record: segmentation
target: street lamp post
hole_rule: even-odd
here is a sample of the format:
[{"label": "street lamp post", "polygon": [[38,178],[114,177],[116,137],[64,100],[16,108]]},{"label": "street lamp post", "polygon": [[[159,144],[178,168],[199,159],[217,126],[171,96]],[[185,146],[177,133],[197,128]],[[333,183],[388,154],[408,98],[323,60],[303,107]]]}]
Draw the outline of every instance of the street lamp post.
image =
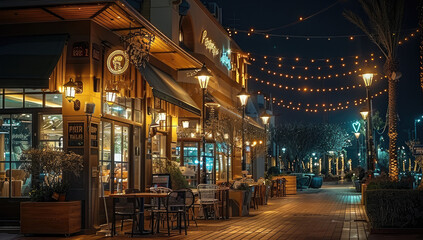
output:
[{"label": "street lamp post", "polygon": [[368,120],[367,120],[369,112],[367,108],[362,108],[360,111],[360,113],[362,117],[366,124],[366,135],[365,139],[366,143],[366,155],[367,165],[367,169],[369,170],[372,168],[369,168],[370,164],[370,156],[369,139],[369,135]]},{"label": "street lamp post", "polygon": [[259,117],[262,119],[265,129],[265,140],[264,144],[265,148],[265,162],[266,168],[265,166],[266,172],[271,164],[269,160],[268,159],[268,154],[267,137],[268,137],[267,132],[267,126],[269,121],[271,117],[265,110],[264,113]]},{"label": "street lamp post", "polygon": [[358,161],[357,161],[360,166],[360,144],[359,142],[360,132],[355,132],[354,134],[356,138],[357,142],[357,157]]},{"label": "street lamp post", "polygon": [[[419,119],[415,119],[414,122],[414,140],[417,141],[417,123],[421,122],[421,121],[420,117]],[[423,119],[423,116],[422,117]]]},{"label": "street lamp post", "polygon": [[372,104],[370,96],[370,89],[372,82],[374,74],[372,73],[366,73],[362,75],[366,88],[367,103],[368,111],[369,111],[367,124],[368,134],[368,170],[374,171],[375,169],[375,158],[373,148],[373,140],[372,113]]},{"label": "street lamp post", "polygon": [[201,180],[205,185],[207,182],[207,178],[206,157],[206,140],[205,133],[206,135],[205,128],[206,115],[205,106],[205,95],[208,83],[211,76],[205,64],[203,64],[202,68],[196,73],[195,77],[198,79],[200,87],[202,90],[202,162],[203,164],[202,169],[202,173],[203,175]]},{"label": "street lamp post", "polygon": [[245,115],[245,109],[247,102],[248,99],[250,95],[247,92],[245,88],[243,88],[239,94],[236,96],[239,98],[242,108],[242,171],[245,171],[246,169],[246,165],[245,146],[245,131],[244,127]]}]

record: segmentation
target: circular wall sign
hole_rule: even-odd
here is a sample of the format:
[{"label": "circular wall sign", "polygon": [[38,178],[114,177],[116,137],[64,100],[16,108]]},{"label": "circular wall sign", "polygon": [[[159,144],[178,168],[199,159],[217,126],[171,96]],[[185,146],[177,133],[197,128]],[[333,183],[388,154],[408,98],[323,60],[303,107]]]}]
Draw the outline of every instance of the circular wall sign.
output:
[{"label": "circular wall sign", "polygon": [[129,65],[129,58],[127,54],[122,50],[115,50],[108,56],[107,63],[108,70],[113,74],[118,75],[123,74],[127,69]]}]

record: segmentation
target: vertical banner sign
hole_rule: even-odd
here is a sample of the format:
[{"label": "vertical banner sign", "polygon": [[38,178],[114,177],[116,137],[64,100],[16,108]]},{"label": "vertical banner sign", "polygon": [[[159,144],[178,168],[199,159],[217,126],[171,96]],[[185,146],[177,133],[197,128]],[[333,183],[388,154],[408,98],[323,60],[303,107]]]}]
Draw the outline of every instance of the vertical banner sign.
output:
[{"label": "vertical banner sign", "polygon": [[98,147],[98,124],[96,123],[91,123],[90,126],[90,135],[91,143],[91,147],[96,147],[94,148]]},{"label": "vertical banner sign", "polygon": [[84,144],[84,122],[69,122],[68,125],[68,146],[83,146]]}]

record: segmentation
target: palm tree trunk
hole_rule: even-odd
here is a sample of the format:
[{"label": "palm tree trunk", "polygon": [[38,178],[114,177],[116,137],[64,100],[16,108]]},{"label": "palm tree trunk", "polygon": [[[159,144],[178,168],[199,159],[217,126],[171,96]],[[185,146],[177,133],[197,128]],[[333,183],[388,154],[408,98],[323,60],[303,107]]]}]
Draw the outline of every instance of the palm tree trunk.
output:
[{"label": "palm tree trunk", "polygon": [[398,137],[397,128],[397,88],[398,82],[396,78],[392,79],[392,74],[388,74],[388,88],[389,92],[388,101],[389,123],[389,134],[388,132],[389,138],[389,176],[392,181],[398,181],[398,177],[399,173],[398,171],[397,148],[397,135]]}]

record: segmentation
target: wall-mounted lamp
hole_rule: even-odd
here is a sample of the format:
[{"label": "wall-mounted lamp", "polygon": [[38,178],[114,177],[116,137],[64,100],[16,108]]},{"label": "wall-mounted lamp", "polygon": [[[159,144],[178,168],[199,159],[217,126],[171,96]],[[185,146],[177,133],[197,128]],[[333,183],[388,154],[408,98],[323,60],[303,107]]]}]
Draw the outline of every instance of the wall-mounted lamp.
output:
[{"label": "wall-mounted lamp", "polygon": [[74,102],[74,110],[76,111],[80,110],[80,101],[76,99],[75,94],[78,93],[78,94],[82,93],[82,87],[83,89],[82,83],[81,81],[75,82],[71,77],[70,79],[67,83],[63,85],[64,92],[65,94],[65,98],[70,102]]},{"label": "wall-mounted lamp", "polygon": [[189,121],[187,120],[185,120],[180,123],[182,123],[182,127],[185,129],[189,128]]},{"label": "wall-mounted lamp", "polygon": [[106,101],[109,106],[113,105],[115,103],[116,97],[119,92],[115,89],[106,89],[105,91],[105,95]]},{"label": "wall-mounted lamp", "polygon": [[75,98],[76,89],[78,85],[74,82],[72,78],[70,78],[70,79],[67,83],[63,85],[65,94],[65,98],[70,102],[72,102]]}]

